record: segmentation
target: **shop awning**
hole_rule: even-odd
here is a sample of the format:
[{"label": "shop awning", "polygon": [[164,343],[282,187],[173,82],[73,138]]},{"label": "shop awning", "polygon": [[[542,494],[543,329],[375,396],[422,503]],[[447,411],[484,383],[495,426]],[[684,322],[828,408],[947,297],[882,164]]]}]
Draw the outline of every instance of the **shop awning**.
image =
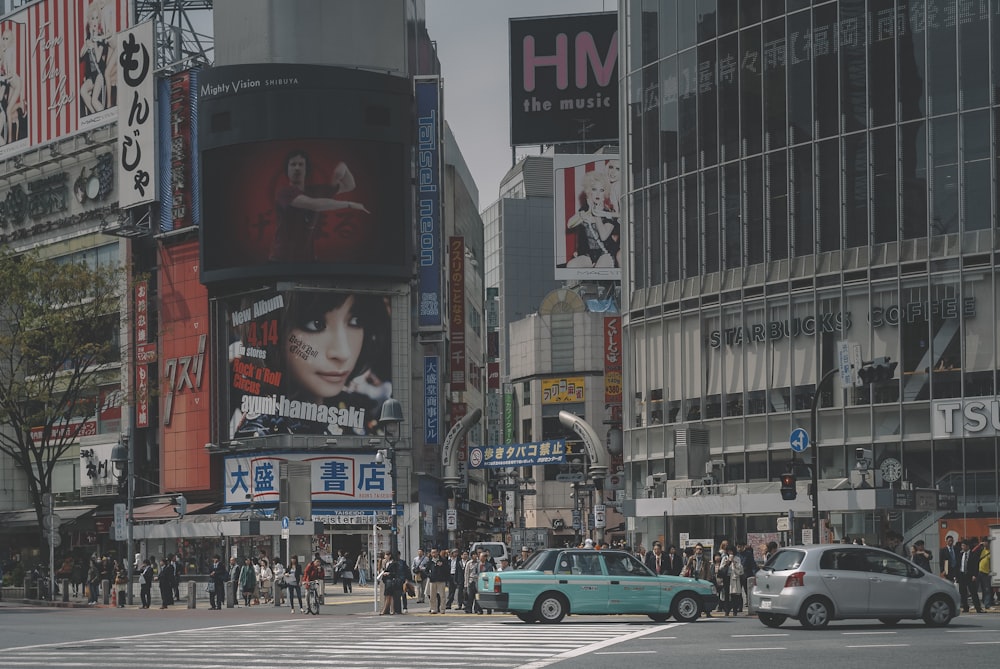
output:
[{"label": "shop awning", "polygon": [[[21,530],[28,528],[37,527],[38,523],[36,513],[34,508],[0,512],[0,532]],[[81,505],[83,506],[56,507],[55,513],[60,519],[63,525],[79,519],[93,513],[97,505]]]},{"label": "shop awning", "polygon": [[[133,516],[136,522],[147,521],[169,520],[177,518],[177,514],[174,510],[175,505],[172,501],[165,503],[158,503],[141,506],[134,509]],[[214,504],[210,502],[208,503],[188,503],[187,508],[187,514],[193,514],[206,508]]]}]

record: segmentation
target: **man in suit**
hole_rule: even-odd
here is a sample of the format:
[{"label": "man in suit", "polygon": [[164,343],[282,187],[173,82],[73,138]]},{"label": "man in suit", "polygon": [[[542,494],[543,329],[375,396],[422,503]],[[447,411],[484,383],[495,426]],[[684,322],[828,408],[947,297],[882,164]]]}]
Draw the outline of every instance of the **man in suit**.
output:
[{"label": "man in suit", "polygon": [[684,556],[678,549],[676,546],[671,545],[668,550],[669,573],[670,575],[679,576],[683,570],[685,562]]},{"label": "man in suit", "polygon": [[212,584],[212,590],[209,596],[211,610],[222,610],[225,599],[225,584],[229,577],[225,567],[219,555],[214,555],[212,564],[209,569],[209,577]]},{"label": "man in suit", "polygon": [[959,553],[954,544],[954,538],[951,536],[946,536],[946,545],[940,549],[939,560],[943,577],[955,582],[958,572],[958,557]]},{"label": "man in suit", "polygon": [[[704,546],[699,543],[694,546],[694,552],[687,562],[686,569],[692,578],[712,582],[711,566],[712,558],[704,555]],[[711,617],[711,611],[705,610],[705,617]]]},{"label": "man in suit", "polygon": [[662,544],[658,541],[654,541],[652,551],[646,553],[645,560],[645,564],[658,575],[665,575],[670,573],[670,564],[667,555],[664,554]]},{"label": "man in suit", "polygon": [[957,580],[959,588],[960,600],[963,612],[969,613],[968,599],[970,596],[978,614],[983,612],[976,581],[979,570],[978,562],[967,540],[960,543],[960,551],[958,562]]}]

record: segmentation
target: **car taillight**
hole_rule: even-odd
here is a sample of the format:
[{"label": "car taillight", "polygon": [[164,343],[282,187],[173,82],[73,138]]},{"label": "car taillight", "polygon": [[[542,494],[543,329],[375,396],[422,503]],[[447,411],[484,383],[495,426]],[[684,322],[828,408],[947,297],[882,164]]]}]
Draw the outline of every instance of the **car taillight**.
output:
[{"label": "car taillight", "polygon": [[493,590],[495,594],[500,594],[502,591],[501,584],[501,580],[499,576],[494,576]]},{"label": "car taillight", "polygon": [[804,579],[805,573],[800,571],[791,574],[787,577],[785,582],[784,587],[800,587],[804,586]]}]

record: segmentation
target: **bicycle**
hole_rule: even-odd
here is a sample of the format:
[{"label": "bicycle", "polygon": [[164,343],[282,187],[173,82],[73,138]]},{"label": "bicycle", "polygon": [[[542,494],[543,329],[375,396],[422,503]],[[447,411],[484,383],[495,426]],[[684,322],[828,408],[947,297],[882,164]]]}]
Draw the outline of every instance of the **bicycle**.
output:
[{"label": "bicycle", "polygon": [[306,596],[306,612],[318,616],[321,600],[319,592],[319,580],[313,580],[308,582]]}]

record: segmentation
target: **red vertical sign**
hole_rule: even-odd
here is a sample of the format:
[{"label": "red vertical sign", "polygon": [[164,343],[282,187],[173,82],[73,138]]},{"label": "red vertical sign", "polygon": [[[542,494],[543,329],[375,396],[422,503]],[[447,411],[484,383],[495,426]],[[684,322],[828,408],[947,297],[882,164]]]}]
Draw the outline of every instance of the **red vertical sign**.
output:
[{"label": "red vertical sign", "polygon": [[465,325],[465,298],[464,261],[465,255],[464,238],[459,236],[449,237],[449,268],[450,320],[449,331],[450,335],[449,354],[450,383],[452,391],[462,391],[467,390],[466,375]]},{"label": "red vertical sign", "polygon": [[621,318],[618,316],[604,318],[604,364],[605,386],[605,404],[622,404],[622,366]]}]

